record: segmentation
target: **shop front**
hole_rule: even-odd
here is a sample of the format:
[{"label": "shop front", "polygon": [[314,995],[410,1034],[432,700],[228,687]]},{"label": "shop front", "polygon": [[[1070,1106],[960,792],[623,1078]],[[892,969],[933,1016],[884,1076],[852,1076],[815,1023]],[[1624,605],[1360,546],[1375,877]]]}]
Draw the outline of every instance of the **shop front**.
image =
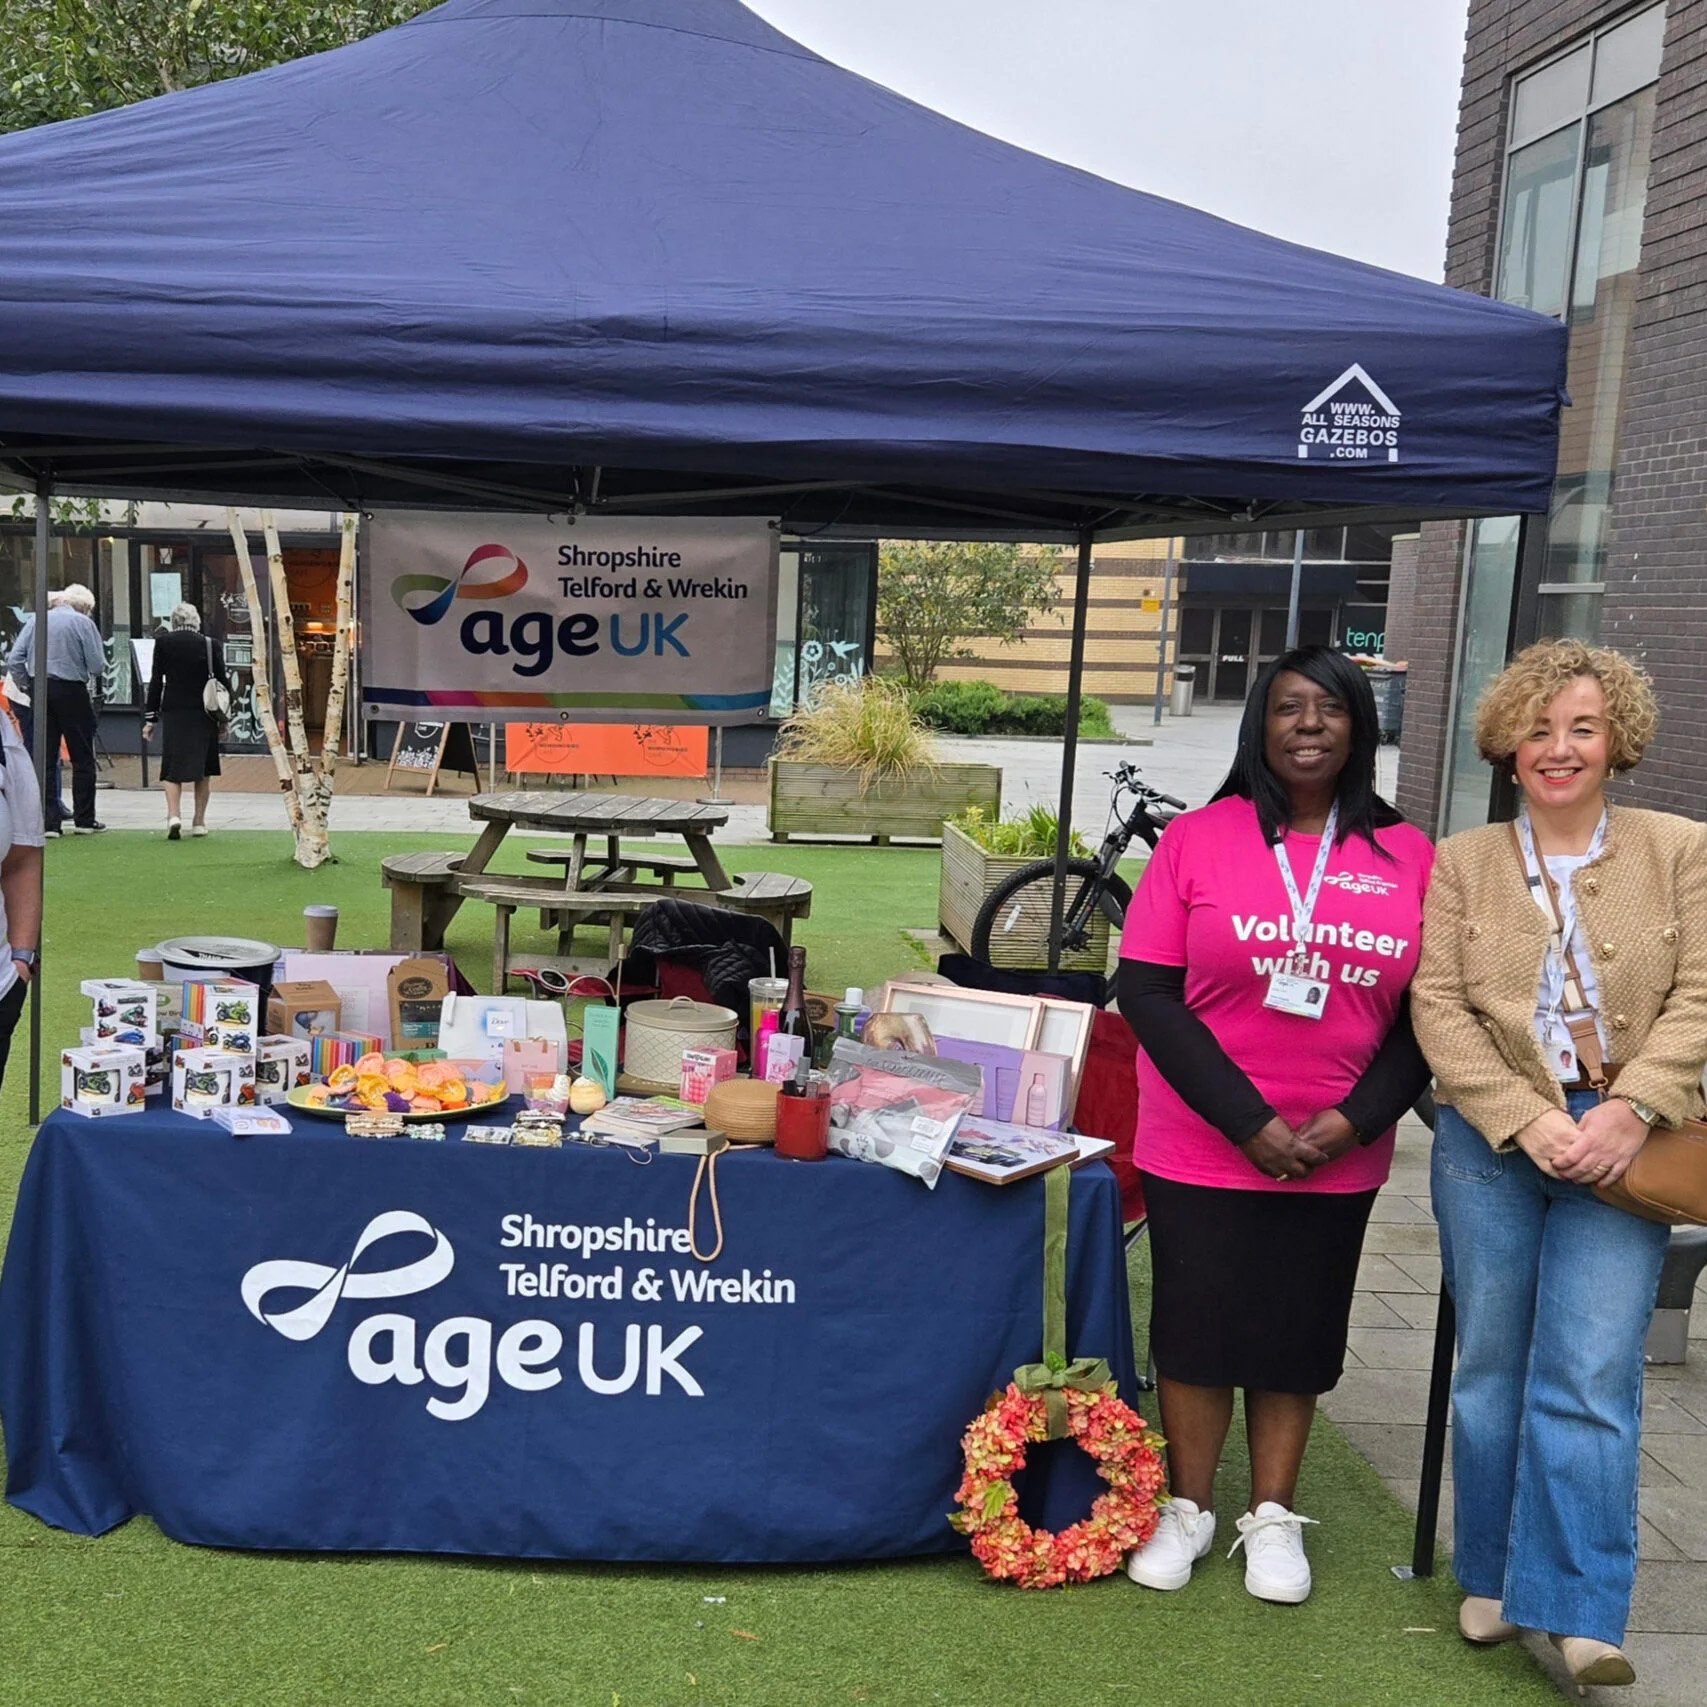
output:
[{"label": "shop front", "polygon": [[[100,747],[107,755],[138,752],[152,639],[168,628],[173,608],[187,602],[200,612],[203,632],[220,649],[232,687],[233,712],[226,751],[262,753],[267,747],[254,696],[254,643],[249,607],[223,514],[182,506],[145,505],[133,525],[56,530],[50,545],[49,589],[81,581],[95,593],[95,618],[107,650],[108,664],[101,686]],[[281,537],[308,731],[318,745],[330,689],[335,622],[338,545],[335,517],[307,513],[282,519]],[[34,556],[32,523],[26,520],[0,524],[0,641],[8,651],[31,610]],[[251,558],[265,623],[271,633],[272,598],[258,532]],[[275,635],[271,660],[273,681],[282,701],[282,676]]]}]

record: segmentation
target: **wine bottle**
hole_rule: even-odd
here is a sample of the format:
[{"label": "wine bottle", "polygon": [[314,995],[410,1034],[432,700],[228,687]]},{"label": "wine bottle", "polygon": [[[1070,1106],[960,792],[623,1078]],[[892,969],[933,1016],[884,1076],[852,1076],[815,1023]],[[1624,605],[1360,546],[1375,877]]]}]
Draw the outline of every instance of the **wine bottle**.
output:
[{"label": "wine bottle", "polygon": [[803,1044],[803,1060],[812,1061],[814,1046],[814,1031],[806,1010],[805,948],[793,945],[788,952],[788,986],[777,1027],[779,1034],[799,1037]]}]

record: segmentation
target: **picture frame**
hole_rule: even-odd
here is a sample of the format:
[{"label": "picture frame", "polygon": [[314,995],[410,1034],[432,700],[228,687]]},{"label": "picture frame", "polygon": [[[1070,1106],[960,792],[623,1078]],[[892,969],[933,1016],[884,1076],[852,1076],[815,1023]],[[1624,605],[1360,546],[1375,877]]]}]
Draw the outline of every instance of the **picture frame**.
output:
[{"label": "picture frame", "polygon": [[975,990],[956,985],[895,980],[885,987],[879,1012],[915,1014],[927,1021],[932,1034],[1022,1051],[1038,1048],[1037,1037],[1043,1023],[1043,1002],[1038,998]]},{"label": "picture frame", "polygon": [[1033,1047],[1041,1052],[1066,1056],[1072,1064],[1067,1094],[1065,1120],[1072,1120],[1087,1057],[1096,1010],[1087,1004],[1046,996],[1038,998],[1043,1010],[1038,1039]]}]

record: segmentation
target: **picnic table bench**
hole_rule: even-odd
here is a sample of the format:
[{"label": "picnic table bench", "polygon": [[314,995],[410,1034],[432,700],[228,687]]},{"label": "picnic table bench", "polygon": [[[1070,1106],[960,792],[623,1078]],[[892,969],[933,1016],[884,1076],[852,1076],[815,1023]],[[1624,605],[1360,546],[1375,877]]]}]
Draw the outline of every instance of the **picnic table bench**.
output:
[{"label": "picnic table bench", "polygon": [[[495,908],[493,991],[502,992],[517,965],[551,966],[566,972],[604,970],[619,958],[626,931],[643,907],[670,896],[767,918],[788,944],[794,919],[810,916],[812,885],[804,880],[766,871],[727,875],[711,846],[711,832],[728,819],[724,809],[682,802],[613,795],[569,795],[522,791],[472,799],[469,812],[485,826],[469,853],[439,852],[391,856],[382,862],[383,879],[392,896],[391,947],[401,953],[443,948],[445,931],[466,898]],[[487,872],[490,861],[512,827],[551,829],[569,834],[571,846],[528,850],[530,864],[563,867],[561,877]],[[538,908],[542,930],[557,932],[556,955],[514,952],[510,943],[515,912]],[[690,857],[622,851],[621,837],[681,834]],[[589,924],[606,928],[608,951],[598,963],[574,957],[574,930]],[[589,851],[589,840],[603,840],[603,851]]]}]

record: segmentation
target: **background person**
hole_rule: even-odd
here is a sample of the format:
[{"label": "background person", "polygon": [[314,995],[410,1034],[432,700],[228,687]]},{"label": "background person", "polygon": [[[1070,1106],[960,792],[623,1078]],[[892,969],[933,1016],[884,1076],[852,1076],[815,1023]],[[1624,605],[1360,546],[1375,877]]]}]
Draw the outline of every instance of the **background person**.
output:
[{"label": "background person", "polygon": [[[1638,762],[1658,723],[1648,679],[1621,654],[1567,640],[1528,647],[1490,686],[1476,713],[1476,741],[1485,760],[1511,770],[1524,799],[1517,845],[1506,823],[1463,832],[1442,844],[1427,907],[1423,956],[1413,995],[1417,1034],[1438,1081],[1432,1188],[1447,1285],[1457,1307],[1458,1363],[1453,1387],[1455,1572],[1466,1592],[1459,1628],[1471,1642],[1499,1643],[1526,1627],[1549,1631],[1579,1684],[1629,1684],[1635,1672],[1621,1651],[1634,1581],[1644,1343],[1669,1231],[1598,1200],[1592,1187],[1619,1179],[1655,1122],[1675,1124],[1698,1111],[1707,1040],[1707,828],[1672,815],[1607,805],[1607,779]],[[1605,1061],[1619,1064],[1609,1100],[1601,1101],[1580,1066],[1566,1016],[1591,1009]],[[1574,1000],[1563,941],[1582,979]]]},{"label": "background person", "polygon": [[205,818],[212,778],[221,774],[218,723],[204,708],[203,694],[210,677],[230,687],[221,650],[201,634],[201,615],[193,604],[179,603],[171,613],[170,632],[156,640],[143,733],[144,741],[151,740],[158,719],[164,735],[160,774],[166,803],[168,840],[181,839],[181,790],[186,783],[193,787],[194,813],[191,836],[206,836]]},{"label": "background person", "polygon": [[[106,828],[95,819],[96,769],[94,746],[97,721],[90,687],[100,682],[107,665],[104,645],[91,616],[96,604],[91,590],[83,584],[73,583],[62,589],[48,610],[45,666],[48,752],[56,755],[63,740],[71,761],[73,804],[71,829],[78,834],[93,834]],[[32,622],[26,635],[21,632],[8,669],[34,683],[36,637]],[[57,837],[65,827],[61,802],[54,793],[48,797],[46,835]],[[36,705],[33,712],[40,716],[43,707]]]},{"label": "background person", "polygon": [[[33,654],[34,613],[26,618],[8,653],[6,668],[6,684],[7,700],[18,720],[25,750],[33,754],[34,729],[33,682],[18,666]],[[63,803],[61,759],[56,748],[48,754],[48,798],[55,803],[53,813],[60,821],[71,815]],[[49,593],[48,604],[51,611],[62,595],[56,590]]]},{"label": "background person", "polygon": [[12,1037],[37,968],[42,916],[44,826],[41,801],[30,756],[8,719],[0,715],[0,1083],[4,1078]]},{"label": "background person", "polygon": [[[1431,846],[1374,792],[1378,720],[1371,687],[1355,664],[1322,647],[1291,650],[1262,671],[1245,708],[1234,765],[1212,804],[1174,820],[1147,866],[1125,923],[1117,997],[1141,1045],[1135,1159],[1144,1180],[1154,1277],[1151,1335],[1173,1496],[1151,1541],[1128,1560],[1128,1575],[1151,1588],[1179,1589],[1214,1541],[1214,1485],[1238,1387],[1243,1389],[1251,1468],[1250,1508],[1237,1521],[1249,1592],[1268,1601],[1301,1602],[1312,1587],[1294,1495],[1318,1395],[1335,1387],[1343,1368],[1354,1280],[1373,1198],[1389,1172],[1395,1119],[1422,1093],[1427,1074],[1409,1027],[1405,994],[1415,965]],[[1293,960],[1302,915],[1309,946]]]}]

